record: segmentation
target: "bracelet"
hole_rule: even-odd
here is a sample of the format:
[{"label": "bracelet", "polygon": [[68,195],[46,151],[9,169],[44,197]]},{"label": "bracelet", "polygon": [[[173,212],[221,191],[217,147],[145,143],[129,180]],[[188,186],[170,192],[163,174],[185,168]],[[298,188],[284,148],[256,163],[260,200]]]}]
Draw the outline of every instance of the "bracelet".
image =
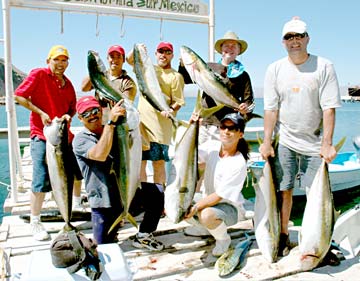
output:
[{"label": "bracelet", "polygon": [[198,212],[198,206],[196,203],[193,207],[195,211],[195,214],[199,213]]}]

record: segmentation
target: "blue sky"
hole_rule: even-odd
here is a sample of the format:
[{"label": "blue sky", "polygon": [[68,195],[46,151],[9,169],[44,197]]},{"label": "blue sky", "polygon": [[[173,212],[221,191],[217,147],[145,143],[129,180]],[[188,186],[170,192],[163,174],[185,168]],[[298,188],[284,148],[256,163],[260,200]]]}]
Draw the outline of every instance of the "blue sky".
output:
[{"label": "blue sky", "polygon": [[[360,85],[360,59],[359,48],[360,44],[358,13],[360,9],[360,1],[356,0],[306,0],[300,1],[276,0],[272,1],[268,0],[215,0],[215,39],[221,38],[227,30],[233,30],[243,39],[247,41],[249,46],[247,51],[238,58],[245,66],[251,77],[254,87],[262,87],[266,67],[272,62],[286,55],[281,40],[281,31],[284,23],[296,15],[307,23],[310,36],[310,42],[308,48],[310,53],[326,57],[334,63],[341,86]],[[107,16],[100,16],[98,20],[98,30],[96,26],[96,16],[87,14],[65,13],[64,18],[63,33],[61,33],[60,13],[16,8],[11,10],[11,22],[12,59],[14,65],[27,73],[33,68],[46,66],[45,61],[48,52],[51,46],[57,44],[64,44],[70,51],[70,64],[66,73],[73,83],[76,89],[79,90],[82,78],[87,75],[86,60],[87,51],[91,49],[99,52],[104,61],[106,57],[106,49],[113,44],[121,44],[127,52],[135,43],[144,42],[152,53],[161,39],[172,42],[175,48],[175,56],[173,67],[177,68],[178,62],[179,46],[184,45],[189,46],[199,54],[204,60],[208,61],[208,27],[204,24],[193,24],[167,21],[163,20],[162,29],[159,20],[134,19],[125,17],[123,28],[124,34],[121,34],[121,17]],[[125,64],[124,68],[128,70],[131,76],[135,77],[130,66]],[[0,44],[1,57],[3,57],[3,44]],[[3,31],[1,27],[1,38],[3,38]],[[220,59],[216,54],[215,59]]]}]

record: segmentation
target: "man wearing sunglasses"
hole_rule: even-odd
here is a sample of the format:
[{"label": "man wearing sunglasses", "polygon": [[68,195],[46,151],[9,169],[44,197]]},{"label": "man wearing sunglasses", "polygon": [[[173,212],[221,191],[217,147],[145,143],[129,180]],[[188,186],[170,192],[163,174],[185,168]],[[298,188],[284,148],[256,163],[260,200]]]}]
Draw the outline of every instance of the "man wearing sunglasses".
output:
[{"label": "man wearing sunglasses", "polygon": [[[16,90],[15,95],[15,101],[31,111],[30,116],[30,135],[31,141],[30,145],[33,164],[33,169],[32,192],[30,196],[30,212],[31,210],[30,223],[31,231],[34,239],[40,241],[50,239],[49,235],[41,223],[40,214],[46,192],[50,192],[52,189],[50,182],[48,168],[46,161],[46,139],[43,132],[44,126],[50,124],[55,117],[61,117],[65,116],[69,123],[75,113],[76,97],[74,88],[71,82],[64,74],[69,64],[69,52],[64,46],[56,45],[50,49],[46,62],[48,66],[47,68],[39,68],[33,69]],[[75,177],[74,186],[74,194],[80,199],[82,176],[71,149],[69,152],[72,163]],[[74,136],[69,130],[69,132],[70,141]]]},{"label": "man wearing sunglasses", "polygon": [[[247,164],[249,149],[244,137],[245,122],[239,113],[229,113],[220,121],[220,141],[216,140],[211,140],[200,145],[198,149],[199,157],[199,163],[205,163],[204,182],[201,199],[196,202],[190,209],[185,218],[197,228],[198,234],[202,231],[202,235],[210,234],[215,238],[216,242],[215,246],[212,251],[213,256],[219,256],[227,251],[231,243],[231,238],[227,231],[227,227],[236,224],[237,222],[245,219],[245,210],[243,206],[244,200],[241,191],[247,175]],[[191,118],[190,123],[198,120],[199,116],[194,113]]]},{"label": "man wearing sunglasses", "polygon": [[[332,141],[335,124],[335,109],[341,106],[340,93],[336,74],[332,63],[327,59],[308,53],[307,48],[310,38],[307,31],[307,25],[296,16],[284,25],[282,35],[282,42],[289,55],[273,63],[268,67],[265,77],[264,88],[264,141],[259,150],[263,158],[275,157],[274,181],[275,185],[280,192],[281,202],[280,212],[281,216],[281,232],[278,256],[288,255],[290,248],[288,226],[292,205],[292,197],[295,179],[300,178],[300,183],[303,188],[310,188],[316,173],[321,163],[321,157],[329,164],[336,156],[336,151]],[[279,145],[276,151],[271,145],[272,137],[279,133]]]},{"label": "man wearing sunglasses", "polygon": [[[173,45],[169,42],[160,42],[157,47],[155,54],[157,62],[154,66],[159,84],[166,101],[170,108],[170,112],[164,111],[159,112],[140,94],[138,108],[140,114],[142,137],[149,143],[149,147],[144,146],[143,151],[141,173],[141,181],[146,183],[147,179],[146,169],[147,161],[151,161],[153,168],[153,180],[161,189],[166,183],[166,177],[165,162],[169,161],[168,149],[171,141],[172,131],[172,122],[169,117],[169,113],[175,116],[178,111],[185,103],[183,92],[184,86],[183,76],[172,68],[171,63],[174,56],[174,52]],[[134,65],[133,54],[131,51],[127,56],[128,63]]]},{"label": "man wearing sunglasses", "polygon": [[[108,115],[106,125],[102,125],[102,111],[98,100],[92,96],[85,96],[78,99],[76,107],[79,118],[85,128],[75,136],[73,147],[75,154],[81,170],[84,176],[85,186],[87,192],[92,214],[93,234],[94,238],[98,244],[112,243],[117,241],[117,234],[118,228],[115,227],[109,234],[108,232],[110,228],[122,211],[117,181],[113,170],[114,160],[119,158],[119,149],[117,145],[114,145],[114,132],[116,135],[116,124],[119,118],[126,116],[126,111],[122,104],[123,100],[115,104],[110,111]],[[129,211],[131,215],[136,216],[143,212],[145,213],[137,234],[132,244],[136,247],[145,248],[155,251],[163,250],[164,245],[153,237],[152,232],[156,230],[159,221],[163,210],[164,200],[163,192],[153,183],[142,183],[140,188],[138,188],[131,203]]]}]

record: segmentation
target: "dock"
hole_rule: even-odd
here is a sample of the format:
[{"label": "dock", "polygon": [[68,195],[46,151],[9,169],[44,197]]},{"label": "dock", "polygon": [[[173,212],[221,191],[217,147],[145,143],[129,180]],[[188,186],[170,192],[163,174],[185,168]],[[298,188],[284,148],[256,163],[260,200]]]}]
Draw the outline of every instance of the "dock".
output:
[{"label": "dock", "polygon": [[[211,236],[201,237],[186,236],[183,231],[189,224],[184,221],[178,224],[173,223],[165,216],[160,222],[154,237],[165,244],[165,250],[158,252],[150,252],[146,250],[134,248],[131,243],[138,230],[128,222],[118,231],[119,246],[131,271],[130,280],[202,280],[206,281],[229,280],[360,280],[360,269],[359,256],[350,259],[342,260],[340,266],[321,266],[310,272],[301,272],[299,264],[299,254],[297,241],[300,227],[296,226],[290,226],[290,239],[293,248],[288,256],[281,258],[276,263],[269,263],[262,255],[255,240],[242,265],[237,268],[230,276],[220,277],[214,267],[217,258],[213,257],[211,252],[215,242]],[[47,241],[36,241],[31,236],[28,217],[29,213],[29,199],[31,180],[31,160],[26,146],[22,162],[25,176],[21,191],[19,191],[19,202],[13,203],[7,200],[3,209],[9,214],[4,217],[0,230],[0,246],[4,251],[9,262],[8,275],[7,280],[32,280],[24,277],[26,272],[35,264],[34,256],[40,253],[48,255],[52,240],[56,237],[64,225],[63,221],[42,221],[51,238]],[[244,240],[247,235],[254,235],[252,220],[248,219],[230,227],[228,231],[232,238],[232,247]],[[71,222],[88,237],[92,237],[91,224],[89,219],[90,209],[86,206],[81,215],[77,211],[75,217],[86,218]],[[44,212],[57,211],[57,206],[48,192],[43,208]],[[48,280],[57,280],[51,272],[55,269],[49,260],[42,260],[40,264],[49,264],[48,268],[44,269],[44,273]],[[68,280],[87,280],[83,278],[73,279],[71,275]],[[112,280],[107,278],[105,273],[102,280]],[[140,223],[142,219],[140,215],[136,220]],[[78,276],[79,272],[73,276]]]}]

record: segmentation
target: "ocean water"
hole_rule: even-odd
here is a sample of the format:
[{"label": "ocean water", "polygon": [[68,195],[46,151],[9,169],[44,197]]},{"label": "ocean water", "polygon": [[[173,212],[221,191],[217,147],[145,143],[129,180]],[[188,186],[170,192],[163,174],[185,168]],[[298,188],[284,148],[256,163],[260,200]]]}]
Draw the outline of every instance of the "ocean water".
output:
[{"label": "ocean water", "polygon": [[[341,108],[337,109],[336,114],[336,124],[334,138],[334,143],[337,143],[342,137],[346,136],[346,141],[341,150],[344,151],[353,151],[354,147],[352,143],[353,138],[360,135],[360,103],[343,103]],[[9,192],[8,187],[10,182],[9,175],[9,165],[8,161],[9,157],[8,152],[8,144],[7,140],[0,140],[0,159],[4,159],[0,163],[0,223],[4,215],[3,210],[3,203]],[[348,197],[346,194],[340,197],[334,197],[336,207],[344,211],[352,207],[360,202],[360,188],[352,190]],[[189,119],[194,108],[196,98],[192,97],[188,97],[186,100],[186,104],[179,112],[177,117],[180,119],[187,120]],[[29,111],[21,106],[16,106],[16,113],[18,126],[28,126],[29,115]],[[0,128],[7,127],[7,122],[5,106],[0,106]],[[299,220],[304,204],[301,203],[294,205],[292,216],[296,216],[295,220]],[[257,98],[256,103],[255,112],[263,116],[263,98]],[[249,122],[247,126],[263,126],[263,119],[254,119]],[[73,120],[73,126],[81,126],[81,124],[76,117]],[[257,151],[256,146],[252,150]]]}]

